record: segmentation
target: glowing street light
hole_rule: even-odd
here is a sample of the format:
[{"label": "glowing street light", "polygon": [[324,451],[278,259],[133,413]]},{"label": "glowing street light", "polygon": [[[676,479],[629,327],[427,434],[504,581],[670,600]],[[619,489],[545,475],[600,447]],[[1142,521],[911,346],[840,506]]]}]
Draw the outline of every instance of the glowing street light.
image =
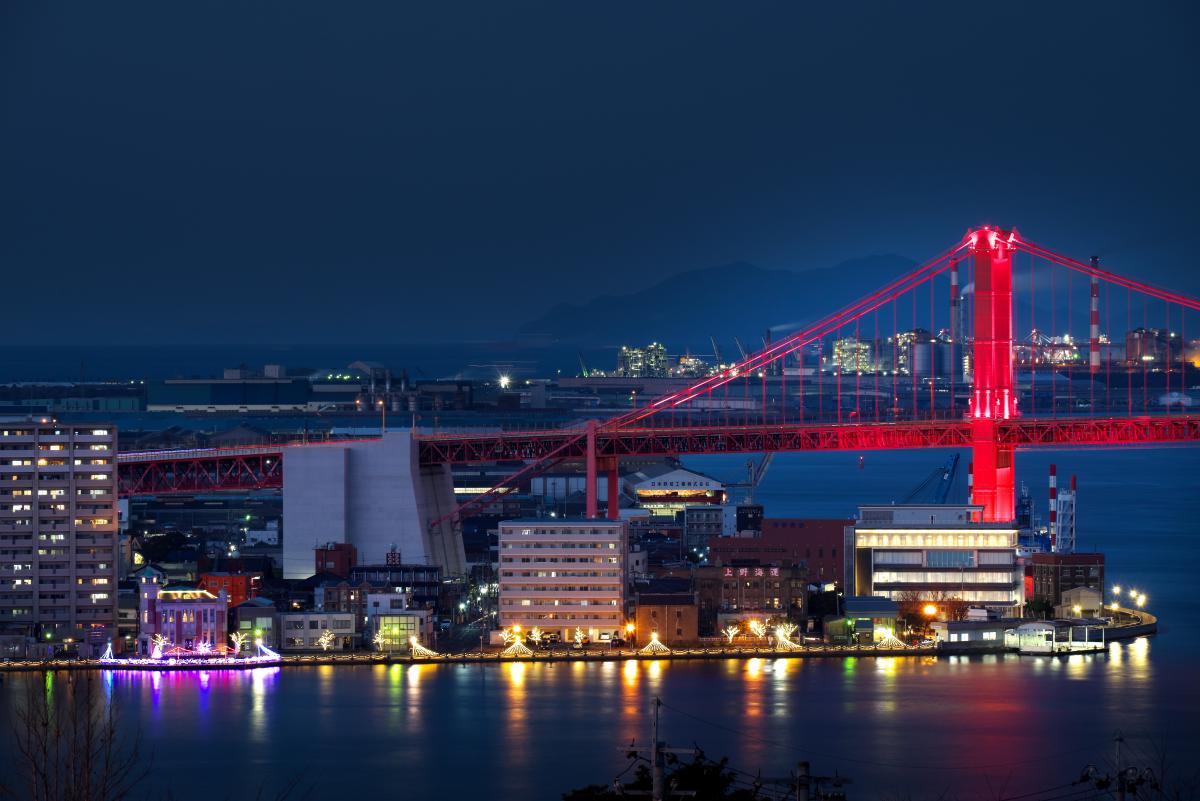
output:
[{"label": "glowing street light", "polygon": [[1121,587],[1118,585],[1114,585],[1113,590],[1113,594],[1119,596],[1121,593]]},{"label": "glowing street light", "polygon": [[1082,610],[1082,606],[1077,604],[1073,606],[1073,612],[1077,618],[1081,616]]},{"label": "glowing street light", "polygon": [[1136,600],[1136,605],[1140,608],[1144,607],[1146,601],[1146,597],[1144,593],[1143,594],[1139,594]]},{"label": "glowing street light", "polygon": [[502,390],[506,390],[510,387],[511,383],[511,377],[507,375],[499,375],[499,385]]},{"label": "glowing street light", "polygon": [[922,610],[924,615],[929,617],[933,617],[938,613],[938,609],[936,605],[931,603],[925,605]]}]

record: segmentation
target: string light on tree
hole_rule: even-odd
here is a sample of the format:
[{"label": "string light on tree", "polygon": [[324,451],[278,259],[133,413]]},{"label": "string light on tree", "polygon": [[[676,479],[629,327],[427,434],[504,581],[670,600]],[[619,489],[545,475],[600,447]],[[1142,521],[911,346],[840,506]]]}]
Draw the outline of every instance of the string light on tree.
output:
[{"label": "string light on tree", "polygon": [[229,634],[229,638],[233,645],[233,651],[235,656],[239,654],[243,646],[248,641],[248,635],[240,631]]},{"label": "string light on tree", "polygon": [[763,621],[755,619],[749,622],[748,627],[751,634],[756,637],[761,638],[765,637],[767,633],[767,626]]},{"label": "string light on tree", "polygon": [[519,624],[515,624],[512,628],[504,631],[502,636],[507,647],[499,654],[503,658],[527,658],[533,655],[532,651],[524,644],[524,638],[521,632],[521,628]]},{"label": "string light on tree", "polygon": [[658,631],[652,631],[650,637],[650,641],[638,652],[643,655],[668,655],[672,652],[666,645],[659,641],[658,635]]},{"label": "string light on tree", "polygon": [[798,628],[796,624],[788,622],[776,625],[774,629],[775,643],[776,649],[788,651],[800,649],[802,647],[790,639]]},{"label": "string light on tree", "polygon": [[415,636],[409,638],[409,643],[411,650],[413,659],[425,659],[438,657],[440,654],[420,644]]},{"label": "string light on tree", "polygon": [[328,651],[333,646],[336,636],[331,629],[325,629],[317,639],[317,643],[323,651]]},{"label": "string light on tree", "polygon": [[740,632],[740,628],[736,624],[731,624],[720,631],[727,639],[727,644],[733,645],[732,644],[735,638]]}]

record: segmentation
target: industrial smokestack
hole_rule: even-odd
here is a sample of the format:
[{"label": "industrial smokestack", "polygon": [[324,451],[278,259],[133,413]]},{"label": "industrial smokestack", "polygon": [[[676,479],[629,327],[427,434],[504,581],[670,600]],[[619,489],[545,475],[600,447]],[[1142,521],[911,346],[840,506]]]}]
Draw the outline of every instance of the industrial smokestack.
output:
[{"label": "industrial smokestack", "polygon": [[[1092,275],[1090,285],[1090,319],[1089,342],[1089,372],[1094,375],[1100,370],[1099,334],[1099,279],[1097,275]],[[1100,260],[1098,256],[1092,256],[1091,261],[1092,267],[1098,269]]]},{"label": "industrial smokestack", "polygon": [[1057,516],[1058,512],[1057,493],[1056,465],[1051,464],[1049,468],[1049,524],[1048,528],[1051,550],[1053,553],[1056,549],[1057,537]]},{"label": "industrial smokestack", "polygon": [[956,342],[958,335],[956,329],[957,325],[958,309],[960,303],[959,290],[959,281],[958,262],[956,261],[951,265],[950,278],[950,294],[951,304],[950,327],[951,340]]}]

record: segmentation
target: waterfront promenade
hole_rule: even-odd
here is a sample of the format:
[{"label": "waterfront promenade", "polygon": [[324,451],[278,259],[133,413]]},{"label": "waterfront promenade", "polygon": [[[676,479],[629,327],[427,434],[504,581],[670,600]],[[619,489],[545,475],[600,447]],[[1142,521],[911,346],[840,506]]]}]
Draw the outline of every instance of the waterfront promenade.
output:
[{"label": "waterfront promenade", "polygon": [[[497,649],[446,654],[427,652],[433,655],[415,654],[409,649],[384,652],[282,654],[280,666],[403,664],[484,664],[526,662],[585,662],[746,659],[799,659],[808,658],[953,656],[1015,652],[1015,648],[999,645],[992,648],[956,648],[952,642],[928,645],[855,645],[809,644],[785,648],[742,646],[682,648],[649,653],[636,649],[583,649],[567,648],[532,651],[527,655],[508,655]],[[51,660],[16,660],[0,662],[0,671],[77,670],[231,670],[252,669],[254,665],[235,665],[215,661],[212,665],[199,666],[194,663],[120,666],[89,659],[55,659]],[[1106,643],[1154,634],[1157,629],[1157,617],[1141,611],[1122,610],[1125,624],[1104,628]]]}]

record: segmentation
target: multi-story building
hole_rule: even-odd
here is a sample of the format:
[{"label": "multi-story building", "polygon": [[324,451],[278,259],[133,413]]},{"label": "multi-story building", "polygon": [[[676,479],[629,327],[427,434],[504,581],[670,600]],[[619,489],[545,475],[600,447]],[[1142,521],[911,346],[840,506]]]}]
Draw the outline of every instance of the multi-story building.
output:
[{"label": "multi-story building", "polygon": [[354,646],[355,622],[353,615],[349,613],[311,612],[296,612],[294,613],[280,613],[279,618],[279,625],[282,649],[297,651],[321,651],[350,649]]},{"label": "multi-story building", "polygon": [[0,421],[0,630],[46,643],[81,642],[88,653],[98,653],[116,636],[118,560],[117,545],[118,516],[115,469],[116,429],[95,424],[77,425],[24,419]]},{"label": "multi-story building", "polygon": [[1050,606],[1060,605],[1064,591],[1079,588],[1088,588],[1098,590],[1103,598],[1105,574],[1105,558],[1103,553],[1036,553],[1031,555],[1033,584],[1033,598],[1046,602]]},{"label": "multi-story building", "polygon": [[846,527],[853,525],[854,520],[838,519],[763,518],[761,536],[718,537],[708,540],[708,563],[719,565],[756,561],[760,563],[791,567],[806,566],[808,570],[808,581],[844,585],[844,560],[843,548]]},{"label": "multi-story building", "polygon": [[235,629],[249,641],[259,639],[269,647],[277,647],[281,640],[276,637],[278,624],[278,615],[274,603],[266,598],[256,596],[231,609],[231,628]]},{"label": "multi-story building", "polygon": [[351,568],[349,582],[352,586],[370,583],[373,587],[381,589],[396,589],[411,596],[412,607],[436,609],[439,604],[442,581],[441,567],[430,565],[390,563],[389,564],[359,565]]},{"label": "multi-story building", "polygon": [[536,626],[548,633],[556,632],[567,642],[578,627],[593,641],[622,636],[625,622],[626,588],[626,553],[628,546],[628,526],[625,521],[601,519],[533,519],[501,522],[499,532],[500,568],[499,595],[499,627],[508,628],[517,624],[528,630]]},{"label": "multi-story building", "polygon": [[1007,615],[1018,612],[1024,601],[1023,571],[1016,559],[1017,531],[1016,524],[980,522],[982,506],[917,505],[861,507],[856,525],[848,528],[846,545],[848,594],[877,595],[900,601],[911,592],[923,598],[957,598],[974,605],[990,606]]},{"label": "multi-story building", "polygon": [[214,649],[227,644],[228,624],[228,599],[224,592],[216,596],[205,590],[189,587],[177,587],[163,586],[155,576],[143,576],[139,582],[139,622],[138,639],[140,651],[145,654],[153,653],[155,635],[162,635],[171,645],[191,649],[198,648],[205,644]]},{"label": "multi-story building", "polygon": [[223,572],[203,572],[199,575],[197,586],[215,595],[219,594],[224,590],[228,598],[230,606],[236,606],[251,598],[256,597],[261,586],[262,575],[257,573]]},{"label": "multi-story building", "polygon": [[315,549],[315,572],[320,573],[324,572],[331,573],[344,579],[348,578],[351,569],[357,565],[357,550],[352,544],[332,542]]},{"label": "multi-story building", "polygon": [[695,586],[698,603],[699,624],[702,636],[716,633],[719,622],[749,618],[764,619],[774,616],[784,616],[799,620],[806,615],[805,603],[807,595],[807,570],[803,567],[773,565],[754,560],[746,560],[731,564],[703,566],[695,570]]},{"label": "multi-story building", "polygon": [[653,633],[657,633],[661,641],[671,644],[685,644],[697,642],[699,634],[698,610],[694,594],[690,592],[680,593],[640,593],[637,599],[633,634],[637,642],[648,642]]}]

